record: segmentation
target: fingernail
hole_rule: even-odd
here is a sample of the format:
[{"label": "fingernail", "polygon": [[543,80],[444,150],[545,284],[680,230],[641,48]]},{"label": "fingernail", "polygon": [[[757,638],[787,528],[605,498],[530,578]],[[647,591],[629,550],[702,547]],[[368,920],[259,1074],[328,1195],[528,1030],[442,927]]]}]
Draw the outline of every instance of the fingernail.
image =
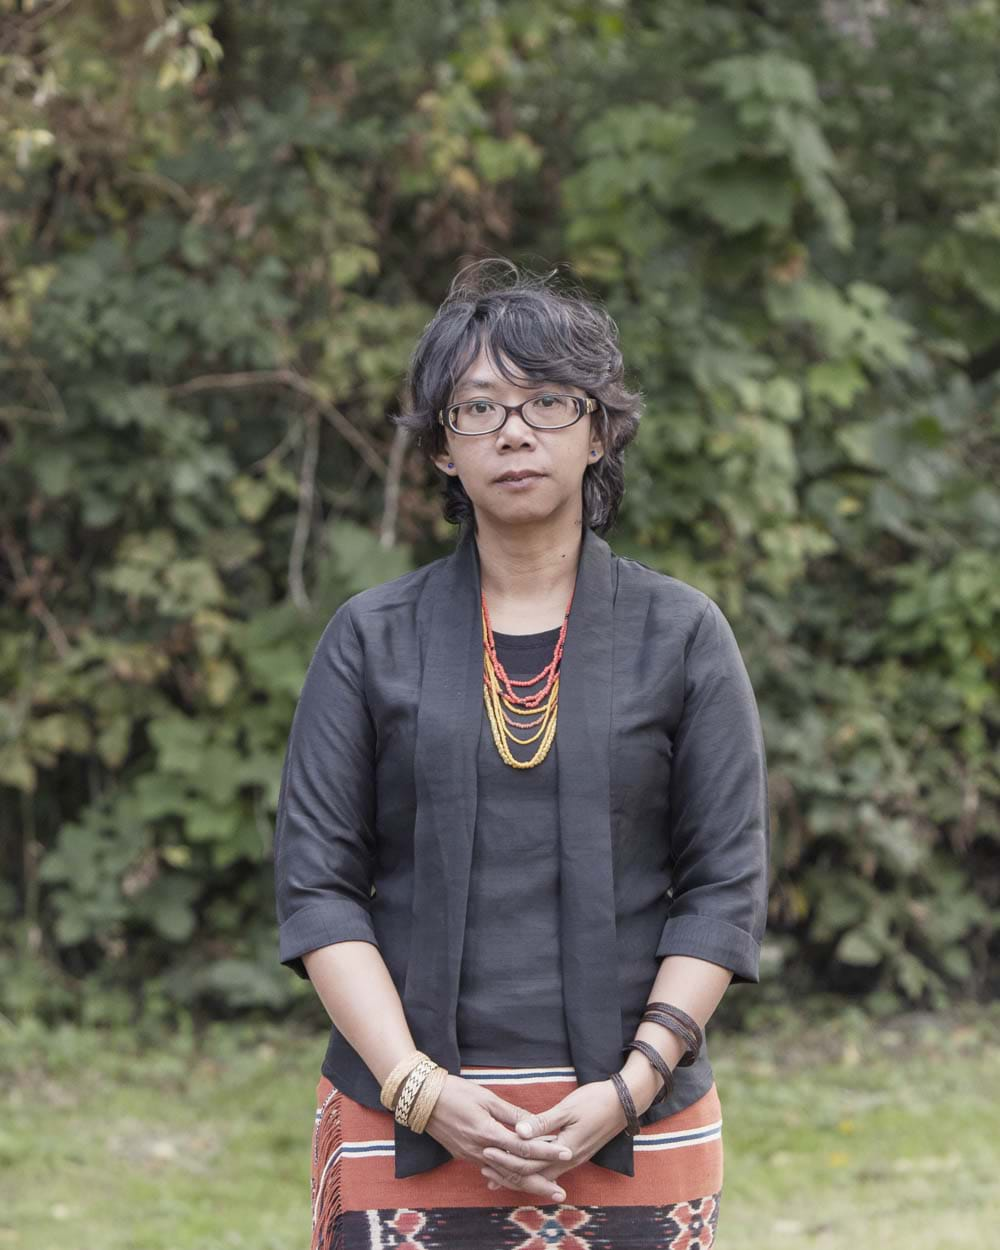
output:
[{"label": "fingernail", "polygon": [[565,1197],[564,1191],[558,1190],[553,1192],[552,1196],[553,1200],[561,1202]]},{"label": "fingernail", "polygon": [[559,1157],[565,1159],[570,1158],[572,1153],[570,1149],[566,1148],[562,1148],[559,1152]]},{"label": "fingernail", "polygon": [[516,1127],[519,1131],[530,1132],[530,1123],[522,1121],[518,1123]]}]

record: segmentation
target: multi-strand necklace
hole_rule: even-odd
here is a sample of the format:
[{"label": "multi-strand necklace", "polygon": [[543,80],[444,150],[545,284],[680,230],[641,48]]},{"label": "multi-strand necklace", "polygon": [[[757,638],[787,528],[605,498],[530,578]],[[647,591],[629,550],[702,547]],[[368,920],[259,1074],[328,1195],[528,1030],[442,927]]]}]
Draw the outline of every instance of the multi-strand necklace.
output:
[{"label": "multi-strand necklace", "polygon": [[[497,655],[496,646],[484,593],[481,597],[484,656],[484,700],[496,747],[502,760],[510,766],[519,769],[535,767],[545,759],[555,735],[557,716],[560,666],[573,596],[571,594],[552,658],[535,677],[519,680],[510,679]],[[513,755],[509,743],[526,746],[538,741],[539,745],[530,760],[519,760]],[[539,682],[545,682],[540,690],[524,695],[518,694],[512,687],[534,686]],[[529,738],[518,737],[512,730],[523,731],[537,729]],[[513,720],[509,712],[522,717],[535,716],[532,720]]]}]

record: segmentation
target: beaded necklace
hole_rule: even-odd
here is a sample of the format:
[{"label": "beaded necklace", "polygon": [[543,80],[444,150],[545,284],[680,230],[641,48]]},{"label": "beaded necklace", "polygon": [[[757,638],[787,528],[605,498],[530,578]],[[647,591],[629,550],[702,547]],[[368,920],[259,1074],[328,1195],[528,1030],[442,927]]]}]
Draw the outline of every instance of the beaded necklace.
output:
[{"label": "beaded necklace", "polygon": [[[573,597],[571,593],[552,659],[535,677],[519,680],[510,679],[498,656],[484,593],[480,596],[484,649],[484,701],[495,744],[502,760],[513,768],[531,768],[541,763],[548,753],[556,731],[560,666]],[[528,745],[541,739],[534,755],[527,761],[515,759],[507,740],[522,745]],[[544,680],[543,688],[530,695],[520,695],[512,688],[516,686],[531,686]],[[523,717],[538,712],[536,720],[512,720],[507,712],[513,712]],[[526,738],[518,737],[511,731],[537,728],[537,732]]]}]

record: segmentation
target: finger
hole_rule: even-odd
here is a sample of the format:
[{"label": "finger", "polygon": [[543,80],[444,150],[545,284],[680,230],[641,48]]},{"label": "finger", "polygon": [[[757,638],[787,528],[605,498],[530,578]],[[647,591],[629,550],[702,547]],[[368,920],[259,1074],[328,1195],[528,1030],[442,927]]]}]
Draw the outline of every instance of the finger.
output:
[{"label": "finger", "polygon": [[502,1128],[484,1146],[483,1155],[488,1158],[488,1152],[493,1151],[493,1158],[502,1166],[560,1162],[568,1160],[572,1157],[572,1150],[567,1143],[553,1136],[545,1138],[522,1138]]},{"label": "finger", "polygon": [[[567,1165],[572,1157],[572,1151],[564,1143],[545,1143],[530,1141],[521,1141],[516,1154],[495,1146],[486,1146],[483,1151],[483,1156],[486,1161],[500,1170],[519,1175],[537,1172],[543,1167],[557,1161]],[[549,1146],[555,1149],[556,1153],[542,1152],[544,1146]],[[532,1153],[521,1153],[530,1150]]]},{"label": "finger", "polygon": [[517,1106],[495,1095],[488,1105],[489,1112],[501,1122],[512,1127],[520,1120],[524,1120],[529,1114],[525,1109]]},{"label": "finger", "polygon": [[480,1170],[489,1183],[489,1188],[505,1187],[533,1194],[543,1199],[561,1202],[566,1198],[565,1190],[553,1180],[533,1175],[521,1177],[510,1175],[502,1170],[497,1170],[491,1167],[485,1167]]},{"label": "finger", "polygon": [[[555,1109],[533,1115],[525,1109],[496,1096],[490,1106],[491,1113],[504,1124],[517,1127],[521,1136],[527,1138],[540,1136],[552,1139],[563,1121]],[[521,1125],[526,1125],[526,1129],[521,1129]]]}]

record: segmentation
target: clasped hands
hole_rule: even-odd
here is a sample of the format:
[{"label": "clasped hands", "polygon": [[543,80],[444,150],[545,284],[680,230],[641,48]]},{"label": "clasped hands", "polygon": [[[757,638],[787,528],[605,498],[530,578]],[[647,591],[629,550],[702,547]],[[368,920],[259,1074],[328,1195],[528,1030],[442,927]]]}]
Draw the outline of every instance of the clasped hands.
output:
[{"label": "clasped hands", "polygon": [[[548,1200],[563,1201],[566,1192],[554,1182],[561,1173],[584,1162],[626,1126],[625,1114],[612,1080],[592,1082],[575,1088],[566,1097],[543,1112],[533,1114],[464,1079],[449,1075],[426,1129],[452,1153],[478,1165],[490,1188],[515,1188]],[[468,1105],[471,1099],[478,1104],[474,1109]]]}]

